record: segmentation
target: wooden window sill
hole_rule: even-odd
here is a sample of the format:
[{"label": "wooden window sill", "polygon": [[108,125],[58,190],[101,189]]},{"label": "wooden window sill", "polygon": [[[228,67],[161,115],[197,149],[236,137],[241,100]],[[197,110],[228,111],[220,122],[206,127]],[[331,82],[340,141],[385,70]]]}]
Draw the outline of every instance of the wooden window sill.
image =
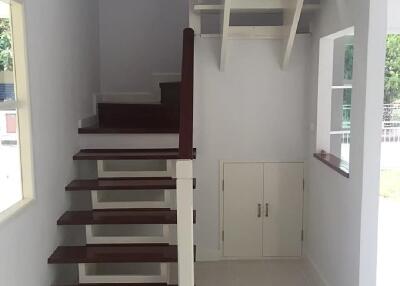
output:
[{"label": "wooden window sill", "polygon": [[329,167],[343,176],[347,178],[351,177],[350,176],[349,169],[349,163],[331,154],[327,153],[323,154],[319,153],[315,153],[314,156],[317,159]]}]

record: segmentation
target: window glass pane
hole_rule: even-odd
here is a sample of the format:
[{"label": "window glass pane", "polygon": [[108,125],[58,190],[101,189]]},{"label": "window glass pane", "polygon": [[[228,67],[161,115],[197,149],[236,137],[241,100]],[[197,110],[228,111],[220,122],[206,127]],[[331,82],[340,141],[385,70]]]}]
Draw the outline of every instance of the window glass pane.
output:
[{"label": "window glass pane", "polygon": [[342,129],[343,133],[341,137],[341,151],[340,155],[341,159],[345,160],[345,161],[349,162],[350,158],[350,140],[351,118],[351,101],[352,89],[345,89],[343,92],[342,118]]},{"label": "window glass pane", "polygon": [[20,154],[18,130],[18,118],[17,111],[13,105],[8,104],[16,100],[14,80],[14,63],[12,45],[11,23],[10,14],[10,6],[0,1],[0,211],[3,211],[19,201],[23,198],[22,191]]},{"label": "window glass pane", "polygon": [[354,46],[351,44],[347,44],[349,45],[345,45],[345,62],[344,79],[347,80],[352,80],[353,76],[353,52]]},{"label": "window glass pane", "polygon": [[346,120],[350,115],[351,110],[351,106],[345,104],[344,100],[345,96],[344,97],[345,91],[342,89],[332,90],[331,107],[331,132],[330,149],[330,153],[340,158],[342,157],[342,149],[343,151],[342,144],[349,144],[349,129],[343,127],[347,127],[350,123]]},{"label": "window glass pane", "polygon": [[12,38],[11,31],[10,5],[0,2],[0,101],[15,100],[14,84],[13,63]]},{"label": "window glass pane", "polygon": [[353,74],[353,54],[354,50],[353,45],[353,36],[345,36],[335,40],[334,45],[334,49],[333,80],[333,84],[331,104],[331,130],[330,153],[348,162],[349,160],[351,137],[350,131],[351,131],[352,82]]},{"label": "window glass pane", "polygon": [[343,111],[342,128],[345,129],[350,130],[351,124],[351,103],[352,89],[345,89],[343,92],[343,102],[342,111]]}]

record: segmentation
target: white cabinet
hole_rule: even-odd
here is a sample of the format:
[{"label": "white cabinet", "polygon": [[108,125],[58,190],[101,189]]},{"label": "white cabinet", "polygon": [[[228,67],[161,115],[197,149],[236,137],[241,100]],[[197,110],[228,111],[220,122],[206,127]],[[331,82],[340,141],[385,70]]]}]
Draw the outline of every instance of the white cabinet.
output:
[{"label": "white cabinet", "polygon": [[263,223],[262,214],[263,192],[263,164],[244,163],[242,164],[224,164],[224,217],[224,256],[247,257],[253,257],[262,256],[262,233]]},{"label": "white cabinet", "polygon": [[267,257],[296,257],[301,256],[302,242],[303,178],[303,163],[223,163],[223,252],[226,257],[246,258]]},{"label": "white cabinet", "polygon": [[263,256],[301,256],[302,224],[303,194],[303,164],[299,163],[266,163],[264,166],[264,194],[265,216],[263,220]]}]

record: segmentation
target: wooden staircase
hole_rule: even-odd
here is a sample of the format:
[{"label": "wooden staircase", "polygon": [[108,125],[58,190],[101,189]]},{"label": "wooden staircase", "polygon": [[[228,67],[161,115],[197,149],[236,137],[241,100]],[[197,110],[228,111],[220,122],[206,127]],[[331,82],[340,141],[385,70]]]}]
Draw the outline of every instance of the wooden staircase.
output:
[{"label": "wooden staircase", "polygon": [[106,134],[110,133],[137,134],[147,134],[162,133],[178,134],[180,130],[180,103],[179,98],[180,86],[179,82],[160,83],[161,95],[161,101],[157,104],[152,103],[144,104],[145,103],[137,104],[118,103],[102,102],[97,104],[97,123],[93,125],[79,128],[79,134]]},{"label": "wooden staircase", "polygon": [[[106,149],[83,149],[73,156],[74,161],[96,161],[98,166],[98,177],[94,179],[75,179],[64,188],[68,192],[90,192],[92,201],[92,209],[67,211],[56,221],[58,226],[84,226],[86,231],[86,245],[72,246],[59,246],[48,259],[48,264],[78,264],[79,276],[75,285],[86,286],[128,285],[135,286],[174,286],[173,280],[174,272],[172,264],[178,264],[177,278],[179,285],[194,286],[194,267],[195,249],[193,245],[193,225],[196,221],[196,213],[193,209],[193,192],[197,181],[193,178],[192,161],[196,156],[196,151],[193,147],[193,70],[194,36],[193,30],[185,28],[181,82],[167,83],[160,84],[162,97],[159,104],[98,103],[98,121],[95,125],[79,128],[79,134],[121,134],[142,133],[151,134],[174,133],[179,134],[179,148],[145,149]],[[153,176],[153,172],[145,169],[137,177],[137,168],[144,162],[163,162],[162,166],[167,166],[163,176]],[[102,169],[108,162],[124,166],[124,171]],[[109,198],[116,194],[118,199]],[[138,194],[146,197],[141,199]],[[134,165],[134,170],[129,169]]]}]

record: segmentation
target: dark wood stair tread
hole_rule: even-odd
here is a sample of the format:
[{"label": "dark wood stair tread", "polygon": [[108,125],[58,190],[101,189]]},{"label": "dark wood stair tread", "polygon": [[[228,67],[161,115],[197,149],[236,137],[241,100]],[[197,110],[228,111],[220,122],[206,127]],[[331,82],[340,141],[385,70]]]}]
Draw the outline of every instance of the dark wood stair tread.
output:
[{"label": "dark wood stair tread", "polygon": [[161,104],[168,105],[172,105],[179,106],[180,104],[180,82],[166,82],[164,83],[160,83],[161,93]]},{"label": "dark wood stair tread", "polygon": [[[176,148],[171,148],[167,149],[84,149],[77,153],[73,158],[75,160],[143,160],[172,159],[179,159],[179,150]],[[193,149],[194,158],[196,156],[196,149]]]},{"label": "dark wood stair tread", "polygon": [[[62,215],[57,222],[58,225],[86,225],[109,224],[177,224],[177,210],[158,210],[122,209],[108,209],[106,210],[78,211],[69,211]],[[194,213],[194,223],[195,221],[195,211]]]},{"label": "dark wood stair tread", "polygon": [[159,127],[161,128],[156,127],[136,128],[123,128],[111,127],[105,128],[107,127],[101,127],[98,125],[91,125],[93,126],[83,127],[78,129],[78,133],[81,134],[178,134],[179,132],[179,128],[177,127],[171,128]]},{"label": "dark wood stair tread", "polygon": [[180,86],[180,82],[161,82],[159,85],[159,86],[161,89],[171,87],[178,87]]},{"label": "dark wood stair tread", "polygon": [[[97,191],[106,190],[168,190],[166,189],[173,190],[177,187],[175,178],[168,178],[161,177],[157,178],[103,178],[97,179],[79,180],[75,180],[65,187],[66,191],[84,191],[99,190]],[[193,188],[197,187],[196,186],[196,181],[197,180],[193,179]]]},{"label": "dark wood stair tread", "polygon": [[[93,283],[78,283],[80,284],[68,285],[61,285],[64,286],[179,286],[174,284],[173,285],[165,283]],[[59,285],[54,285],[57,286]]]},{"label": "dark wood stair tread", "polygon": [[130,245],[132,246],[122,245],[116,245],[114,246],[62,246],[57,248],[48,260],[49,264],[87,263],[113,263],[148,262],[177,262],[177,246],[171,245],[159,246],[161,245],[152,246]]},{"label": "dark wood stair tread", "polygon": [[76,283],[78,284],[70,285],[53,285],[56,286],[177,286],[179,285],[173,284],[173,285],[165,283],[93,283]]},{"label": "dark wood stair tread", "polygon": [[129,190],[160,189],[176,189],[176,179],[172,178],[114,178],[110,179],[99,179],[79,180],[75,180],[65,187],[67,191],[97,190]]}]

